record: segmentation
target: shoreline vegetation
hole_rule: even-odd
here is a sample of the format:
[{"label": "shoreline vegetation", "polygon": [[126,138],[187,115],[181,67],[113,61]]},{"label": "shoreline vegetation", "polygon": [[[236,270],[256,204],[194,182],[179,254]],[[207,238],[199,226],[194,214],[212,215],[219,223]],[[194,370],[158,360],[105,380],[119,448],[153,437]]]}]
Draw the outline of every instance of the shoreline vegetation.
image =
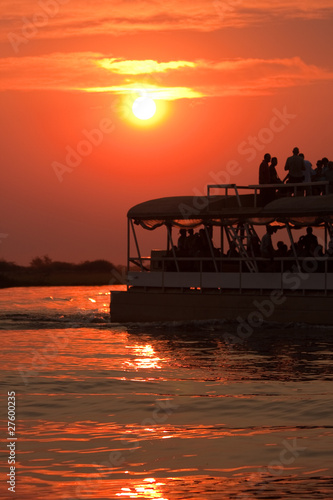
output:
[{"label": "shoreline vegetation", "polygon": [[4,260],[0,260],[0,288],[39,286],[96,286],[126,284],[126,266],[122,265],[115,265],[108,261],[104,260],[87,261],[77,264],[58,261],[53,261],[47,256],[41,257],[37,257],[32,260],[29,266],[20,266],[13,262],[9,262]]}]

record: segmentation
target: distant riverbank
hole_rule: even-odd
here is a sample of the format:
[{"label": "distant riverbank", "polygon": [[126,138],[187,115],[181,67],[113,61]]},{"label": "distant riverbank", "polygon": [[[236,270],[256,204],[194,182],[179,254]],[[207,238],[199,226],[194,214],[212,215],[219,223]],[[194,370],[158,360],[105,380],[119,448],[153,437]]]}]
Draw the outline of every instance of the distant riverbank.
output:
[{"label": "distant riverbank", "polygon": [[54,262],[45,256],[43,259],[38,258],[33,260],[31,265],[28,267],[19,266],[14,263],[4,261],[0,261],[0,288],[17,287],[42,286],[97,286],[123,284],[125,281],[125,266],[115,266],[111,263],[103,260],[93,261],[87,261],[80,264],[74,264],[63,262]]},{"label": "distant riverbank", "polygon": [[0,288],[32,286],[94,286],[96,285],[101,286],[110,284],[121,284],[121,280],[117,280],[108,273],[85,273],[67,272],[33,273],[28,271],[26,272],[8,272],[0,274]]}]

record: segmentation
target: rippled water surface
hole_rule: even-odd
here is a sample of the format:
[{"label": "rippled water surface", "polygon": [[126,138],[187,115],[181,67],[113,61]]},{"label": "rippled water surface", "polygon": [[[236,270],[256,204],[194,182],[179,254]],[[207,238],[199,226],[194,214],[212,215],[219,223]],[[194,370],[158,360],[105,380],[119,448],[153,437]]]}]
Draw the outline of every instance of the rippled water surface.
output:
[{"label": "rippled water surface", "polygon": [[256,330],[246,339],[234,343],[237,325],[220,321],[152,324],[111,324],[109,316],[109,287],[55,287],[0,290],[1,360],[1,419],[3,450],[7,443],[7,391],[16,391],[16,494],[7,491],[8,450],[2,456],[0,498],[64,500],[87,499],[110,500],[124,498],[177,500],[182,499],[333,499],[333,328],[266,324]]}]

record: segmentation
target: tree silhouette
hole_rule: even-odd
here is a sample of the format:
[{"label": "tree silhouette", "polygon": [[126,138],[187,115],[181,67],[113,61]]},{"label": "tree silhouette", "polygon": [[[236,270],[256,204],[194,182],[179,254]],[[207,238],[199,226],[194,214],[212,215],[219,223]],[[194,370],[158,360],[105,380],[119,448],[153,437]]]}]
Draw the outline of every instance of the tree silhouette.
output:
[{"label": "tree silhouette", "polygon": [[38,257],[34,258],[30,263],[30,266],[34,268],[43,268],[48,267],[51,265],[52,261],[48,256],[49,255],[44,255],[42,258]]}]

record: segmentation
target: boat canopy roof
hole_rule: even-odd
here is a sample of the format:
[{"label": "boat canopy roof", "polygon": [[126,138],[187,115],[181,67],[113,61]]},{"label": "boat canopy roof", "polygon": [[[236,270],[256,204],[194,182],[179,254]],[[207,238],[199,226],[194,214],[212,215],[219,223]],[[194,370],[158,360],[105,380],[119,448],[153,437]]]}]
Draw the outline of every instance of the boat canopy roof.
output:
[{"label": "boat canopy roof", "polygon": [[317,226],[327,222],[333,223],[333,194],[318,196],[288,196],[277,199],[262,207],[255,207],[253,194],[235,196],[184,196],[168,197],[151,200],[141,203],[131,208],[127,215],[134,223],[151,230],[163,225],[169,225],[187,228],[192,228],[203,224],[218,225],[232,225],[247,222],[260,225],[271,224],[285,225],[287,222],[294,226]]}]

